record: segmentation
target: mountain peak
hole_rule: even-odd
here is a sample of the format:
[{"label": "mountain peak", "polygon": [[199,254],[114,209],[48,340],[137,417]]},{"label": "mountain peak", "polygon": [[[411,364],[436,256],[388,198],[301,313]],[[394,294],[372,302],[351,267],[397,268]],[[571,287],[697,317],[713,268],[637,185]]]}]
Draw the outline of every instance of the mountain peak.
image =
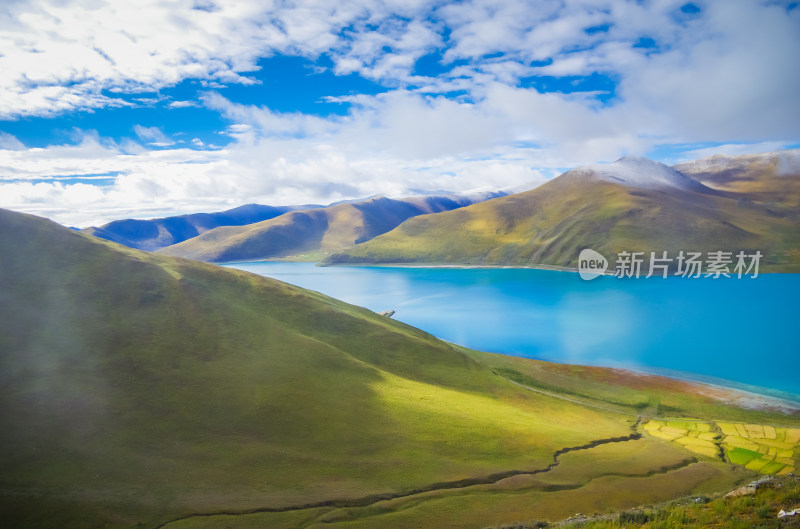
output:
[{"label": "mountain peak", "polygon": [[708,190],[705,186],[672,168],[660,163],[641,156],[625,156],[610,164],[594,164],[581,167],[575,170],[579,173],[589,175],[594,178],[633,187],[656,189],[681,189],[691,191],[704,191]]}]

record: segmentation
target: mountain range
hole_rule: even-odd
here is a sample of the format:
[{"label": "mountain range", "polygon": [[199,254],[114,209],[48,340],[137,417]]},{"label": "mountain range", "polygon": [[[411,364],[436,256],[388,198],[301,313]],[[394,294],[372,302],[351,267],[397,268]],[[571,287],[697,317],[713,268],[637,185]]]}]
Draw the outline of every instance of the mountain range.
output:
[{"label": "mountain range", "polygon": [[365,200],[341,203],[322,208],[292,211],[268,220],[242,226],[228,226],[215,228],[189,240],[158,250],[165,254],[212,262],[282,258],[310,260],[319,260],[332,253],[345,250],[390,230],[412,217],[456,209],[503,194],[496,192],[464,195],[422,196],[400,199],[376,197]]},{"label": "mountain range", "polygon": [[290,211],[320,207],[315,205],[273,207],[255,204],[249,204],[225,211],[213,213],[199,213],[145,220],[135,219],[116,220],[100,227],[89,227],[80,231],[134,248],[151,251],[187,240],[219,226],[239,226],[253,223],[276,217]]},{"label": "mountain range", "polygon": [[571,170],[532,190],[479,203],[461,209],[410,219],[391,231],[326,259],[325,264],[403,263],[577,267],[580,250],[590,248],[609,258],[623,251],[661,254],[665,251],[674,258],[680,251],[752,253],[762,252],[762,271],[800,272],[800,150],[735,157],[720,156],[670,167],[644,158],[625,157],[612,164],[584,166]]}]

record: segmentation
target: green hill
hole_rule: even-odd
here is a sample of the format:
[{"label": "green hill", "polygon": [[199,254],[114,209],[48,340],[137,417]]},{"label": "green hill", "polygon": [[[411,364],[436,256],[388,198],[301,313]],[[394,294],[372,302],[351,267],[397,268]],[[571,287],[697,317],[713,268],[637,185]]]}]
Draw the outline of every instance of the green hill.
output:
[{"label": "green hill", "polygon": [[395,200],[381,197],[355,202],[342,203],[324,208],[286,213],[276,218],[240,227],[220,227],[188,240],[160,250],[164,254],[211,262],[223,262],[290,257],[317,260],[334,252],[345,250],[394,228],[407,219],[419,215],[450,210],[471,204],[476,200],[458,196],[429,196]]},{"label": "green hill", "polygon": [[[556,448],[626,433],[625,421],[581,410],[563,415],[563,407],[524,396],[499,381],[470,357],[420,331],[364,310],[279,282],[195,262],[147,254],[74,233],[45,220],[5,211],[0,213],[0,269],[3,280],[0,330],[2,359],[1,487],[6,493],[47,495],[45,504],[64,502],[68,513],[89,511],[92,522],[76,526],[133,525],[192,511],[293,504],[403,490],[547,461]],[[20,497],[2,496],[6,513]],[[589,418],[597,427],[590,433],[577,426]],[[551,432],[546,440],[537,435],[545,427]]]},{"label": "green hill", "polygon": [[285,206],[277,207],[254,204],[249,204],[225,211],[212,213],[199,213],[152,219],[131,219],[117,220],[99,227],[91,227],[80,230],[84,233],[139,249],[151,251],[178,243],[220,226],[239,226],[253,223],[276,217],[289,211],[314,208],[319,206]]},{"label": "green hill", "polygon": [[457,210],[410,219],[392,231],[327,259],[326,264],[375,263],[408,263],[576,267],[580,249],[592,248],[612,260],[619,251],[668,252],[673,258],[681,251],[762,251],[762,271],[800,271],[800,211],[795,200],[777,201],[763,190],[781,182],[797,182],[798,172],[776,177],[777,165],[762,171],[761,189],[720,187],[719,181],[709,178],[706,186],[670,168],[644,159],[627,158],[607,166],[593,166],[572,170],[533,190],[492,200]]},{"label": "green hill", "polygon": [[587,370],[465,351],[399,322],[284,283],[207,264],[138,251],[69,230],[43,219],[0,209],[0,526],[33,528],[196,527],[293,527],[357,522],[360,527],[437,527],[443,523],[464,528],[529,518],[536,512],[553,519],[566,517],[576,505],[594,504],[603,511],[702,491],[724,489],[752,474],[632,428],[640,410],[650,408],[707,418],[799,423],[788,415],[736,410],[691,388],[600,369]]}]

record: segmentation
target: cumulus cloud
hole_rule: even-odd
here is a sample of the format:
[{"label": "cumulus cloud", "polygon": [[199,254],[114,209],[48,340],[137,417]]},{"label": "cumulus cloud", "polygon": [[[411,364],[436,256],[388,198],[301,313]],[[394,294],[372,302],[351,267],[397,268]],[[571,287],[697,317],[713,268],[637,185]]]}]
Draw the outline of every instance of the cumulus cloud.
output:
[{"label": "cumulus cloud", "polygon": [[258,59],[279,52],[315,58],[326,52],[334,55],[337,72],[361,71],[375,77],[392,77],[406,73],[416,57],[440,39],[426,21],[400,19],[398,13],[418,14],[431,8],[411,4],[406,7],[375,0],[356,2],[299,1],[277,6],[271,2],[207,2],[152,0],[125,2],[110,0],[78,0],[67,3],[56,0],[39,0],[35,2],[8,2],[0,13],[0,46],[4,51],[0,58],[0,117],[11,118],[28,115],[50,115],[72,110],[132,104],[111,94],[135,93],[171,86],[185,79],[200,79],[208,82],[254,84],[248,73],[258,69]]},{"label": "cumulus cloud", "polygon": [[[137,216],[217,209],[247,201],[271,203],[325,202],[379,193],[401,194],[413,189],[463,190],[491,185],[497,187],[532,185],[578,164],[612,160],[626,154],[645,154],[658,145],[713,143],[716,150],[691,153],[738,152],[744,145],[789,146],[800,139],[800,102],[795,93],[800,83],[800,9],[781,1],[717,0],[698,2],[699,12],[683,12],[684,1],[584,0],[468,0],[461,2],[390,0],[258,2],[72,0],[8,1],[0,12],[0,119],[51,116],[83,110],[160,105],[167,110],[202,106],[223,116],[231,143],[218,149],[189,133],[178,143],[157,126],[131,125],[135,137],[115,142],[84,132],[72,143],[28,150],[15,136],[0,132],[0,194],[3,206],[45,213],[66,223],[85,225],[126,215]],[[326,65],[337,75],[355,74],[382,84],[384,93],[337,95],[326,99],[348,104],[346,115],[320,116],[243,103],[224,97],[219,89],[229,84],[254,85],[260,59],[276,55],[301,56]],[[198,100],[151,94],[191,79],[207,88]],[[610,81],[601,92],[569,89],[594,74]],[[439,65],[421,74],[418,60],[423,57]],[[544,89],[541,79],[562,80],[556,88]]]}]

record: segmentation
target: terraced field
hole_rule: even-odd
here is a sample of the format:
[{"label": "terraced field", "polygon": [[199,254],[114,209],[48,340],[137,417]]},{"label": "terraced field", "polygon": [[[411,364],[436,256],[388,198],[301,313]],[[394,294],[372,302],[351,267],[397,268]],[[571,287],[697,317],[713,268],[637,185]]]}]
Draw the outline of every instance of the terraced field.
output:
[{"label": "terraced field", "polygon": [[734,423],[718,423],[725,437],[721,440],[730,461],[736,464],[742,465],[751,470],[766,474],[785,475],[794,472],[797,467],[800,456],[800,429],[794,428],[777,428],[766,425],[761,425]]},{"label": "terraced field", "polygon": [[644,425],[644,430],[652,436],[678,444],[693,452],[707,457],[723,459],[752,471],[764,474],[785,475],[794,472],[800,459],[800,429],[733,422],[708,422],[688,420],[658,420],[652,419]]}]

